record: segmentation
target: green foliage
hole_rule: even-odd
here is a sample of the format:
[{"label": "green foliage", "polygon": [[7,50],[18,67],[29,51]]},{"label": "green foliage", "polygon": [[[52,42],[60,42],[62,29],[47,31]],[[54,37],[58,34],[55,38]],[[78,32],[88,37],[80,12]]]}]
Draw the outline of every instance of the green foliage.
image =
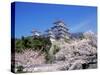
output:
[{"label": "green foliage", "polygon": [[70,39],[64,38],[64,41],[67,43],[71,42],[70,41]]},{"label": "green foliage", "polygon": [[48,51],[51,45],[51,43],[49,39],[47,38],[37,37],[39,38],[34,38],[32,42],[33,48],[35,48],[37,50],[41,50],[43,52],[47,53],[47,49]]},{"label": "green foliage", "polygon": [[45,57],[46,61],[46,63],[51,63],[51,60],[49,59],[52,59],[50,55],[48,54],[50,53],[46,53]]},{"label": "green foliage", "polygon": [[56,45],[54,45],[54,50],[53,54],[55,54],[60,50],[58,46]]},{"label": "green foliage", "polygon": [[15,42],[15,51],[18,53],[22,53],[23,52],[22,49],[23,45],[22,47],[22,41],[19,39],[18,38]]},{"label": "green foliage", "polygon": [[17,73],[23,73],[23,71],[24,67],[22,66],[18,66],[17,69]]},{"label": "green foliage", "polygon": [[[50,62],[53,60],[51,60],[53,57],[49,55],[49,51],[51,47],[51,42],[49,38],[40,37],[36,38],[30,37],[22,37],[21,39],[17,39],[15,44],[16,50],[16,52],[21,53],[27,48],[31,48],[35,51],[40,51],[41,53],[45,53],[46,57],[45,55],[45,59],[48,61],[46,62]],[[22,67],[20,65],[18,68],[18,71],[22,71]],[[54,47],[55,51],[54,53],[56,53],[58,50],[57,46]]]},{"label": "green foliage", "polygon": [[50,42],[49,38],[39,37],[35,38],[28,36],[30,37],[23,37],[23,35],[21,39],[16,39],[15,44],[16,52],[20,52],[19,53],[23,52],[23,50],[25,50],[27,48],[34,48],[34,50],[36,50],[47,53],[51,45],[51,40]]},{"label": "green foliage", "polygon": [[79,36],[80,40],[81,40],[85,38],[83,35],[81,35]]},{"label": "green foliage", "polygon": [[50,52],[46,53],[45,60],[46,58],[46,63],[52,64],[51,63],[53,62],[54,58],[54,54],[52,55],[51,55],[48,53]]},{"label": "green foliage", "polygon": [[35,40],[33,40],[32,44],[35,50],[37,50],[41,49],[42,45],[43,45],[41,41],[37,39]]},{"label": "green foliage", "polygon": [[[61,49],[57,45],[54,45],[52,44],[52,46],[51,49],[48,51],[48,53],[46,53],[46,57],[45,58],[46,59],[46,63],[52,63],[55,57],[53,56]],[[51,51],[50,51],[51,50]]]},{"label": "green foliage", "polygon": [[23,36],[22,39],[22,48],[31,48],[31,39],[28,37],[24,38]]}]

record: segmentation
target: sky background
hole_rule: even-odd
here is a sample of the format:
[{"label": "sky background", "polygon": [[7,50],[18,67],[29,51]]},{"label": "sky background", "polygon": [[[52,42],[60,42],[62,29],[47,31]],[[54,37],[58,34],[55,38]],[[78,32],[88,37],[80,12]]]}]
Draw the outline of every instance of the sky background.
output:
[{"label": "sky background", "polygon": [[53,26],[54,26],[53,23],[58,20],[63,20],[65,22],[66,26],[67,27],[69,28],[69,32],[71,33],[82,32],[90,31],[90,30],[96,33],[97,31],[97,9],[96,7],[82,6],[66,5],[59,5],[49,4],[33,3],[17,2],[16,1],[15,10],[15,37],[20,38],[22,36],[30,36],[32,35],[31,31],[33,30],[31,29],[35,29],[43,33],[44,33],[44,31],[48,29]]}]

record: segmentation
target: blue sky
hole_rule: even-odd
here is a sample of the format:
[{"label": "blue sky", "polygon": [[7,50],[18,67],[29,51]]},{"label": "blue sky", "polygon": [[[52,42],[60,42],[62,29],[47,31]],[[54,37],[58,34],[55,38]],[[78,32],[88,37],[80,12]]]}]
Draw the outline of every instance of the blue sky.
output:
[{"label": "blue sky", "polygon": [[20,38],[22,36],[28,36],[32,35],[31,33],[32,29],[35,29],[43,33],[44,31],[53,26],[53,22],[57,21],[58,20],[63,20],[65,22],[66,26],[67,27],[69,28],[69,32],[73,33],[78,32],[85,32],[90,30],[94,32],[97,32],[97,9],[96,7],[82,6],[66,5],[60,5],[48,4],[34,3],[18,2],[16,2],[15,9],[15,37]]}]

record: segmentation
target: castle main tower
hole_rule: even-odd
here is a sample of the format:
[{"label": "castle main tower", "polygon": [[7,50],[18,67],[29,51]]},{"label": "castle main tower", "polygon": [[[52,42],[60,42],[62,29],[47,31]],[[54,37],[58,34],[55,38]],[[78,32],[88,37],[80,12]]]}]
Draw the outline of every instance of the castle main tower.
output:
[{"label": "castle main tower", "polygon": [[59,39],[65,39],[63,38],[69,39],[69,36],[68,29],[63,21],[59,20],[61,21],[57,21],[52,24],[54,24],[54,28],[53,26],[52,29],[54,33],[56,38]]}]

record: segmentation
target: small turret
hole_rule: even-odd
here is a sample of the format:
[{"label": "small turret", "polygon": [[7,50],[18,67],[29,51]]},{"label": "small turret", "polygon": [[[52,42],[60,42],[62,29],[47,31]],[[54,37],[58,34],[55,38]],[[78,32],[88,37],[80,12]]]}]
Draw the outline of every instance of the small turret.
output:
[{"label": "small turret", "polygon": [[55,36],[51,29],[49,29],[45,32],[47,32],[48,38],[50,38],[51,41],[55,41]]},{"label": "small turret", "polygon": [[33,39],[35,37],[41,36],[40,35],[40,31],[39,33],[38,31],[33,29],[32,32]]}]

